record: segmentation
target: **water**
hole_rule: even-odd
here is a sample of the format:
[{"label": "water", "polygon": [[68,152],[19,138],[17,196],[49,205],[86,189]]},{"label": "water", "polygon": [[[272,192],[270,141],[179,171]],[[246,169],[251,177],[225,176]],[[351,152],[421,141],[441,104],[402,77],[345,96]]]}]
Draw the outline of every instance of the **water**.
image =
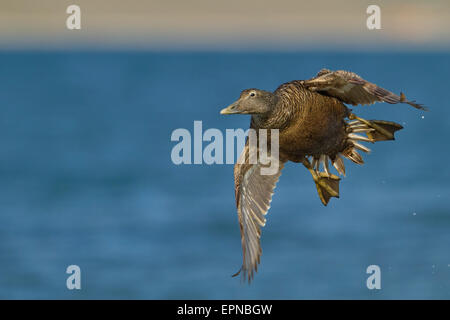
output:
[{"label": "water", "polygon": [[[81,52],[39,53],[9,52],[0,55],[0,298],[40,298],[213,299],[232,298],[241,299],[380,298],[450,298],[450,226],[448,170],[450,123],[450,106],[446,100],[450,55],[445,53],[385,54],[309,53],[255,53],[229,54],[209,53]],[[248,128],[248,116],[220,116],[219,110],[236,99],[242,89],[250,87],[273,90],[282,82],[310,77],[323,67],[353,70],[368,79],[396,92],[403,91],[410,97],[430,107],[431,112],[425,113],[404,105],[379,104],[369,107],[353,107],[364,118],[396,121],[405,127],[394,142],[378,142],[362,167],[346,162],[347,176],[341,183],[341,199],[332,199],[328,207],[322,207],[308,172],[300,165],[288,164],[279,182],[262,238],[263,254],[258,274],[250,287],[231,276],[241,265],[240,235],[234,204],[232,165],[205,165],[175,166],[170,159],[172,131],[177,128],[193,129],[193,120],[203,120],[203,128]],[[70,291],[66,288],[66,267],[73,263],[82,269],[82,289]],[[379,265],[382,272],[381,291],[366,289],[366,268],[372,264]]]}]

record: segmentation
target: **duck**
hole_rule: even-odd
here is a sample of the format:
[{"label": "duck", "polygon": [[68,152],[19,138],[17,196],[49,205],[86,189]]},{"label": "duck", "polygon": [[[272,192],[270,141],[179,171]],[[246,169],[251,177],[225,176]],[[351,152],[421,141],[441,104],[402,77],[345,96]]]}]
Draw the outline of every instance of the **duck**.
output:
[{"label": "duck", "polygon": [[[250,128],[258,137],[262,130],[277,130],[278,145],[277,158],[271,157],[272,161],[278,161],[277,170],[270,174],[262,174],[262,170],[267,164],[260,161],[249,161],[253,149],[262,149],[261,142],[253,148],[247,136],[246,144],[234,168],[235,199],[239,223],[243,256],[242,266],[233,276],[241,275],[244,280],[250,283],[258,269],[262,252],[260,241],[261,229],[266,223],[266,215],[269,210],[275,188],[285,163],[289,161],[302,164],[311,174],[320,200],[326,207],[332,197],[339,198],[339,182],[346,173],[344,158],[362,166],[364,162],[360,152],[369,153],[370,149],[362,143],[395,140],[394,133],[404,127],[394,122],[381,120],[367,120],[357,116],[347,105],[370,105],[376,102],[385,102],[389,104],[407,104],[417,109],[426,111],[427,107],[407,99],[404,93],[396,94],[365,80],[353,71],[322,69],[313,78],[306,80],[295,80],[282,84],[273,92],[252,88],[243,90],[236,101],[219,112],[223,115],[240,114],[251,115]],[[331,172],[331,165],[336,169],[337,175]],[[272,154],[270,145],[264,147]]]}]

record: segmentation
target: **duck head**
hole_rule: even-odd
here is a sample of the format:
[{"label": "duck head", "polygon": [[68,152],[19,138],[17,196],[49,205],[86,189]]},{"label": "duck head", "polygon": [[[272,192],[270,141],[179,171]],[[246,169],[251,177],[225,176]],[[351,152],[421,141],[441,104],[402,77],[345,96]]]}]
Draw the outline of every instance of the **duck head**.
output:
[{"label": "duck head", "polygon": [[242,114],[263,115],[268,113],[273,110],[277,102],[277,98],[275,94],[271,92],[266,91],[257,89],[247,89],[243,90],[238,100],[232,104],[225,108],[220,111],[221,114]]}]

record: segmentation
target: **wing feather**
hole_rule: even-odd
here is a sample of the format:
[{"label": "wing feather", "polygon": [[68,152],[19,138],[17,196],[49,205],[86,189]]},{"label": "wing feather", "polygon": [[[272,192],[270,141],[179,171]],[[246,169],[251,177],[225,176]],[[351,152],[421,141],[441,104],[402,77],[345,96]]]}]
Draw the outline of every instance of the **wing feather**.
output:
[{"label": "wing feather", "polygon": [[242,272],[242,277],[249,282],[253,279],[254,274],[257,270],[260,258],[262,252],[260,244],[261,228],[265,225],[266,221],[265,216],[270,208],[270,204],[275,187],[281,173],[283,163],[279,163],[278,171],[272,175],[261,175],[261,168],[265,166],[258,164],[248,164],[249,148],[247,144],[242,152],[238,162],[234,167],[236,204],[241,234],[241,239],[243,254],[243,263],[241,269],[234,275],[237,275]]},{"label": "wing feather", "polygon": [[372,104],[376,102],[386,102],[391,104],[406,103],[418,109],[427,110],[424,106],[413,101],[408,100],[402,92],[398,95],[365,80],[355,73],[343,70],[333,71],[326,69],[322,69],[314,78],[303,81],[303,85],[312,91],[337,98],[343,102],[354,105],[363,105]]}]

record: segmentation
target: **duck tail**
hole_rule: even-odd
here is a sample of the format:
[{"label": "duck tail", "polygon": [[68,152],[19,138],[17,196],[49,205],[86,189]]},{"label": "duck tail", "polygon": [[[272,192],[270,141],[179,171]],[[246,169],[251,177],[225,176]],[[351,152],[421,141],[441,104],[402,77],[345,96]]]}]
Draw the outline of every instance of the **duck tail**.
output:
[{"label": "duck tail", "polygon": [[362,151],[368,154],[371,150],[360,142],[368,142],[373,143],[379,141],[395,140],[394,133],[403,128],[401,125],[394,122],[378,120],[365,120],[352,114],[348,117],[353,121],[348,122],[346,127],[347,135],[346,148],[340,153],[345,157],[358,164],[363,164],[364,162],[362,157],[357,151]]}]

